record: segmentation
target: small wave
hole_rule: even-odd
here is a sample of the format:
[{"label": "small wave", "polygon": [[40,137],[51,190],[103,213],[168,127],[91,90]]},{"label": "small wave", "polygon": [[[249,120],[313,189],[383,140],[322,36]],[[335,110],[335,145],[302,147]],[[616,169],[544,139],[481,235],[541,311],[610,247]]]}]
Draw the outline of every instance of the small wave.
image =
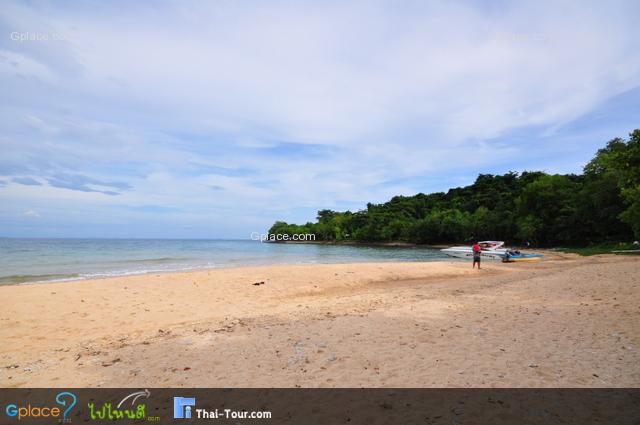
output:
[{"label": "small wave", "polygon": [[104,278],[125,276],[140,275],[155,273],[168,273],[177,272],[194,271],[206,269],[216,268],[216,264],[210,262],[205,264],[176,266],[164,268],[151,268],[128,270],[119,270],[100,272],[88,273],[84,273],[79,277],[82,279],[89,279]]},{"label": "small wave", "polygon": [[126,276],[141,275],[155,273],[166,273],[192,271],[215,268],[220,265],[211,262],[200,264],[194,264],[172,265],[168,267],[151,267],[131,269],[126,269],[67,274],[50,274],[16,275],[0,276],[0,285],[28,284],[90,279],[96,279]]},{"label": "small wave", "polygon": [[0,285],[6,285],[50,281],[72,280],[81,278],[79,274],[40,274],[38,275],[18,275],[0,276]]},{"label": "small wave", "polygon": [[141,263],[148,263],[157,264],[170,263],[188,260],[190,258],[184,257],[161,257],[159,258],[142,259],[126,260],[122,260],[117,263],[134,263],[132,264]]}]

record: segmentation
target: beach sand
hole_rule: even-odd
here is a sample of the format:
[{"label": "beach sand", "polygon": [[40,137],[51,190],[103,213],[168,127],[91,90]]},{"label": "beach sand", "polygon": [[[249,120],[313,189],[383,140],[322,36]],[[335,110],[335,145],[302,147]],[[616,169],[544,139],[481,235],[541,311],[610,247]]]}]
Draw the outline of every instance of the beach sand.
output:
[{"label": "beach sand", "polygon": [[553,253],[540,263],[508,264],[485,262],[480,272],[464,262],[384,263],[253,267],[0,287],[0,387],[172,387],[640,387],[640,258],[619,256],[580,257]]}]

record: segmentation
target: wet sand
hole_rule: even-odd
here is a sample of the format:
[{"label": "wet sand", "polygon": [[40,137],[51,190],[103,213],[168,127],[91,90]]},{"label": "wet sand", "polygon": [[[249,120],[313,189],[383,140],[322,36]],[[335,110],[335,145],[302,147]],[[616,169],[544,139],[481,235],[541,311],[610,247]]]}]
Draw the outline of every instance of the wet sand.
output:
[{"label": "wet sand", "polygon": [[467,262],[385,263],[253,267],[79,281],[0,287],[3,308],[0,314],[0,386],[5,387],[172,387],[640,387],[640,257],[619,256],[580,257],[553,253],[540,263],[508,264],[485,262],[481,271],[473,270]]}]

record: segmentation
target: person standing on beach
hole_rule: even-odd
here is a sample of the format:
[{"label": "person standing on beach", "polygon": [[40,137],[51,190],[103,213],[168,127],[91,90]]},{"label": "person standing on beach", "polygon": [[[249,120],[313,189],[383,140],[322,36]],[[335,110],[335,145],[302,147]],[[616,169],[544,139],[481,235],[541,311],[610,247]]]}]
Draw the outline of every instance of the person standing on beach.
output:
[{"label": "person standing on beach", "polygon": [[481,265],[481,248],[477,242],[472,246],[473,256],[473,266],[471,267],[475,268],[476,262],[479,270],[481,268],[480,263]]}]

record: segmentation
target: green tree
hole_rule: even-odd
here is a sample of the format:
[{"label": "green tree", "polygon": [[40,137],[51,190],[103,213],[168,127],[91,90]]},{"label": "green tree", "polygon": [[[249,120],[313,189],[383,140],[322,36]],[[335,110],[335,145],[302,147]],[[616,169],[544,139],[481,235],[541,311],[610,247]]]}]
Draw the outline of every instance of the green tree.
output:
[{"label": "green tree", "polygon": [[578,241],[582,230],[577,222],[578,200],[578,195],[580,187],[570,176],[556,175],[544,175],[525,187],[518,201],[519,210],[522,217],[533,216],[537,218],[541,224],[542,235],[538,231],[537,238],[542,243],[548,244],[556,241],[565,243]]},{"label": "green tree", "polygon": [[609,189],[614,181],[618,188],[618,192],[626,207],[623,211],[619,212],[617,217],[630,228],[636,238],[640,238],[640,129],[636,129],[631,134],[628,142],[618,138],[611,140],[604,148],[599,150],[594,158],[586,165],[584,170],[585,174],[593,180],[606,180],[610,182]]}]

